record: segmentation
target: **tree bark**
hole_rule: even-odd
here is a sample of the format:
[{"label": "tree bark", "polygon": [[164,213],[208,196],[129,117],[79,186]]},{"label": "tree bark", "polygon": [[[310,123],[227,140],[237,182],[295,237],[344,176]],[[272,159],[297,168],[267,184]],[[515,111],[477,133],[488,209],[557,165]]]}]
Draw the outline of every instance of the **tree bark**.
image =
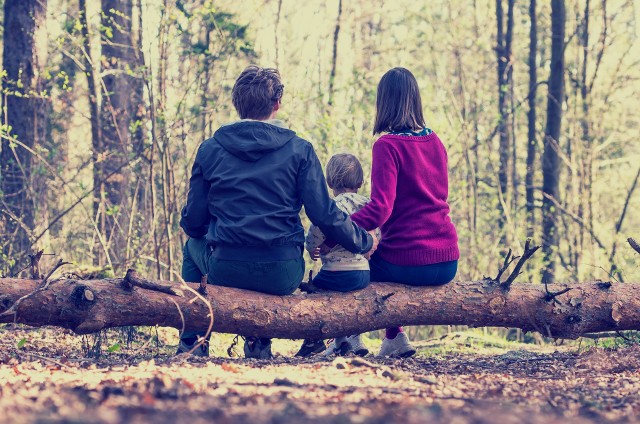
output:
[{"label": "tree bark", "polygon": [[[490,280],[471,282],[455,282],[436,287],[416,287],[376,282],[363,290],[347,293],[331,292],[286,296],[275,296],[237,289],[208,285],[207,289],[214,315],[213,331],[254,336],[288,338],[328,338],[401,325],[456,325],[513,327],[528,331],[537,331],[548,337],[575,338],[586,333],[640,329],[640,297],[636,296],[640,283],[613,284],[604,282],[549,285],[549,290],[556,293],[571,289],[563,294],[551,295],[540,285],[514,283],[508,290]],[[208,307],[182,285],[168,282],[153,282],[131,275],[124,279],[84,280],[67,279],[56,281],[15,305],[19,298],[31,294],[43,284],[41,280],[0,279],[0,322],[16,322],[36,326],[52,325],[70,329],[79,334],[91,333],[106,328],[133,325],[160,325],[181,329],[184,325],[187,330],[203,330],[209,327]],[[167,286],[183,292],[183,296],[167,294]],[[164,292],[148,289],[154,285],[164,284]],[[188,284],[196,291],[197,284]]]},{"label": "tree bark", "polygon": [[558,222],[559,212],[555,204],[559,202],[560,159],[559,152],[560,147],[559,140],[561,132],[562,116],[562,105],[564,101],[564,46],[566,14],[564,0],[552,0],[551,4],[552,8],[552,47],[548,88],[547,111],[547,123],[545,132],[544,147],[542,160],[543,182],[543,251],[545,266],[542,277],[542,282],[553,282],[555,278],[555,266],[559,240],[558,233]]}]

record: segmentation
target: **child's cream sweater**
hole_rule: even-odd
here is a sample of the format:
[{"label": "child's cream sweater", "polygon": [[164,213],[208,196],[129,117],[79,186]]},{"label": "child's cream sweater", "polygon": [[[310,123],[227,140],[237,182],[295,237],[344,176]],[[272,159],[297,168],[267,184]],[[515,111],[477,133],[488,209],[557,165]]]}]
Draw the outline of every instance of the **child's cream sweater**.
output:
[{"label": "child's cream sweater", "polygon": [[[323,265],[323,269],[329,271],[340,271],[369,270],[369,262],[363,255],[351,253],[338,244],[329,253],[320,256]],[[369,199],[357,193],[341,193],[334,199],[338,208],[350,215],[356,212],[369,202]],[[325,236],[318,227],[312,224],[307,234],[305,246],[308,251],[311,252],[325,241]],[[376,228],[376,236],[380,239],[380,231]]]}]

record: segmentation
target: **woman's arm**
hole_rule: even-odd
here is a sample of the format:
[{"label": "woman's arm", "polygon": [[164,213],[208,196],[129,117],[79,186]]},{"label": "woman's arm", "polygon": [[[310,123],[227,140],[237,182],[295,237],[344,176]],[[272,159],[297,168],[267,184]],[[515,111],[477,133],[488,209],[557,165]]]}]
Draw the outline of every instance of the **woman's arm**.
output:
[{"label": "woman's arm", "polygon": [[372,230],[382,226],[390,217],[396,197],[397,181],[399,166],[398,156],[391,145],[383,141],[378,141],[373,145],[371,180],[372,186],[371,197],[371,201],[356,213],[351,216],[352,220],[360,226],[367,230]]}]

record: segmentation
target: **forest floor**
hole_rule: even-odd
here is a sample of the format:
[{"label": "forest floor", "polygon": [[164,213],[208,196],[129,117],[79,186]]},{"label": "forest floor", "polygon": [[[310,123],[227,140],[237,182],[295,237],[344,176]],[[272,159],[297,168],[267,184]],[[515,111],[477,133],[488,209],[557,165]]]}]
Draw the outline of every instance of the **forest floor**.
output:
[{"label": "forest floor", "polygon": [[[570,346],[543,346],[494,340],[477,332],[456,333],[420,343],[417,357],[402,360],[352,357],[328,359],[319,358],[301,359],[291,357],[299,342],[274,341],[275,359],[267,361],[230,358],[225,354],[232,337],[215,335],[210,358],[198,358],[187,355],[173,356],[175,335],[167,335],[167,329],[146,329],[131,333],[133,340],[129,347],[108,341],[118,339],[112,333],[99,336],[76,336],[65,330],[7,325],[0,328],[0,420],[7,423],[38,422],[90,423],[151,422],[283,423],[288,422],[358,423],[557,423],[640,422],[640,346],[624,344],[612,348],[588,347],[577,343]],[[380,340],[366,340],[374,352]]]}]

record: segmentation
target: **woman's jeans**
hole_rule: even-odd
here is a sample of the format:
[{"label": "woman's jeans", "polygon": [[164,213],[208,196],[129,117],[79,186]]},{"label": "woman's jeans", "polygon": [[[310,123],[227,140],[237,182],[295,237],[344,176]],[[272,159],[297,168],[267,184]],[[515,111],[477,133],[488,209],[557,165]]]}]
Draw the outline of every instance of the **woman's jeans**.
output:
[{"label": "woman's jeans", "polygon": [[399,283],[416,286],[432,286],[445,284],[453,280],[456,274],[458,262],[457,260],[421,266],[402,266],[389,263],[375,253],[370,260],[371,281]]}]

